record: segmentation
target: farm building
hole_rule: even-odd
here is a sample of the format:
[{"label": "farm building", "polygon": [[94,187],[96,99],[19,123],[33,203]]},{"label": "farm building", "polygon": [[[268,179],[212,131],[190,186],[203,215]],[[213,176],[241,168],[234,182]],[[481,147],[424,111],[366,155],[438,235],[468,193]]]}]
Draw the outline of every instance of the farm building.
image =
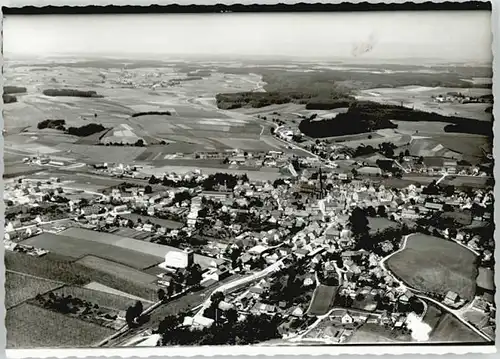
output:
[{"label": "farm building", "polygon": [[170,268],[174,269],[183,268],[187,268],[191,266],[194,262],[194,252],[190,249],[186,249],[181,252],[173,251],[169,251],[165,256],[165,261],[158,266],[161,268]]}]

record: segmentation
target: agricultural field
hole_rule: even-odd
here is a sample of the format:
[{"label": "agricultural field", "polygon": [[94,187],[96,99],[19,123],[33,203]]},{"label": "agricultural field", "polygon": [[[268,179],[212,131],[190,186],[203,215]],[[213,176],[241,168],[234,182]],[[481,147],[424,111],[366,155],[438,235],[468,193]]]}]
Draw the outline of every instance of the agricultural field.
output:
[{"label": "agricultural field", "polygon": [[44,257],[38,258],[32,257],[22,254],[7,251],[5,254],[5,266],[7,270],[16,271],[43,278],[64,283],[70,285],[83,286],[94,281],[118,290],[135,296],[147,298],[156,298],[156,289],[150,285],[133,282],[127,279],[123,279],[112,273],[107,273],[98,269],[94,269],[74,262],[72,258],[68,258],[54,253],[50,253]]},{"label": "agricultural field", "polygon": [[[125,311],[134,302],[132,299],[122,296],[102,291],[96,290],[86,287],[68,286],[64,286],[53,291],[54,294],[67,296],[70,295],[77,298],[91,302],[92,304],[96,304],[100,307],[103,307],[120,311]],[[144,303],[144,307],[146,308],[150,305],[148,303]]]},{"label": "agricultural field", "polygon": [[151,304],[157,298],[151,298],[147,299],[129,294],[104,285],[97,282],[90,282],[90,283],[84,286],[84,288],[90,289],[94,291],[99,291],[104,293],[108,293],[114,295],[123,297],[129,299],[129,304],[131,299],[134,301],[139,300],[144,303],[148,303]]},{"label": "agricultural field", "polygon": [[455,292],[462,298],[471,300],[475,293],[477,272],[476,263],[476,256],[469,250],[451,241],[421,234],[415,234],[408,237],[405,248],[391,256],[386,262],[388,268],[412,288],[426,292],[438,293],[444,295],[449,291]]},{"label": "agricultural field", "polygon": [[448,103],[441,103],[433,102],[431,96],[443,95],[449,92],[461,92],[471,96],[480,96],[492,93],[491,89],[485,89],[477,88],[469,89],[440,87],[404,86],[405,87],[385,88],[377,88],[366,90],[361,90],[356,97],[360,100],[368,100],[387,104],[400,105],[402,101],[404,106],[428,112],[433,112],[447,116],[456,116],[468,118],[472,118],[487,121],[491,121],[491,115],[486,113],[485,110],[491,104],[470,104]]},{"label": "agricultural field", "polygon": [[336,293],[337,293],[338,287],[332,286],[321,285],[315,289],[311,303],[308,310],[308,314],[318,316],[326,314],[333,304]]},{"label": "agricultural field", "polygon": [[157,279],[156,277],[137,270],[133,268],[114,262],[94,256],[86,256],[76,261],[76,263],[81,265],[101,271],[136,283],[145,285],[153,283]]},{"label": "agricultural field", "polygon": [[[96,245],[110,246],[117,251],[124,250],[135,254],[139,259],[141,255],[153,261],[154,257],[154,264],[141,267],[131,264],[128,265],[137,269],[143,269],[158,264],[163,261],[167,252],[172,251],[182,251],[181,249],[173,247],[134,239],[100,232],[95,232],[90,230],[79,228],[71,228],[59,233],[63,236],[67,236],[81,240],[85,240],[95,242]],[[216,259],[196,254],[194,256],[194,261],[199,264],[204,268],[210,267],[211,262],[214,261],[220,264],[220,263],[224,262],[220,259]],[[104,257],[102,254],[95,253],[94,255]],[[117,262],[125,264],[123,261],[115,260]]]},{"label": "agricultural field", "polygon": [[452,342],[467,343],[483,343],[486,341],[484,339],[462,323],[451,314],[445,314],[439,322],[437,326],[431,334],[429,342],[452,343]]},{"label": "agricultural field", "polygon": [[[43,68],[26,66],[8,67],[6,73],[6,82],[21,83],[27,88],[27,93],[18,96],[18,102],[7,104],[4,113],[7,132],[5,136],[5,147],[33,154],[37,152],[64,155],[70,159],[100,162],[131,163],[134,159],[152,161],[171,153],[237,148],[248,150],[282,148],[281,144],[271,145],[267,142],[260,141],[260,134],[269,133],[268,124],[262,125],[250,116],[219,110],[213,100],[218,92],[249,91],[261,86],[261,76],[253,74],[243,74],[235,75],[216,73],[190,81],[176,81],[187,76],[165,62],[164,67],[152,69],[139,67],[126,70],[115,64],[99,68],[75,65]],[[37,130],[37,123],[46,120],[47,111],[66,121],[66,127],[78,127],[91,123],[97,123],[110,130],[107,134],[101,133],[81,138],[74,137],[51,129],[52,138],[46,130]],[[163,156],[151,157],[140,155],[146,148],[108,146],[105,151],[97,145],[99,141],[117,142],[125,136],[129,141],[133,138],[143,138],[149,143],[165,141],[162,151]],[[79,90],[96,92],[103,97],[57,97],[43,95],[43,90],[69,87]],[[141,112],[169,112],[170,115],[150,115],[136,116]],[[146,70],[159,73],[154,80],[146,76]],[[241,137],[242,142],[226,141],[229,134],[232,139]],[[170,84],[165,87],[152,86],[159,81]],[[22,131],[28,131],[26,136],[15,136]]]},{"label": "agricultural field", "polygon": [[12,307],[17,305],[29,299],[34,297],[38,294],[44,293],[62,286],[65,283],[58,282],[36,277],[30,275],[9,271],[7,268],[5,275],[5,306],[7,310]]},{"label": "agricultural field", "polygon": [[[51,251],[67,257],[78,259],[87,255],[93,255],[123,264],[138,269],[146,268],[157,264],[161,262],[160,258],[124,248],[107,244],[99,243],[92,239],[88,240],[84,238],[77,238],[64,235],[57,235],[49,233],[43,233],[43,234],[30,238],[21,243],[31,245]],[[94,234],[95,237],[100,236],[95,232],[89,231],[89,234]]]},{"label": "agricultural field", "polygon": [[10,349],[20,348],[24,349],[45,347],[62,348],[89,347],[99,342],[115,332],[110,329],[38,307],[30,304],[23,304],[7,311],[5,319],[5,325],[7,329],[7,348]]}]

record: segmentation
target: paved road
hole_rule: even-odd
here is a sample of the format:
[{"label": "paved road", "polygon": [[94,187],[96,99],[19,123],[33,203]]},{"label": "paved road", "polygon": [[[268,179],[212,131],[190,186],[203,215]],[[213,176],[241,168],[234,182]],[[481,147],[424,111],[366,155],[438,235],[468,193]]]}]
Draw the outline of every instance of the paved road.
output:
[{"label": "paved road", "polygon": [[222,285],[213,291],[207,298],[204,302],[201,308],[196,315],[203,315],[203,311],[209,307],[211,303],[211,297],[214,293],[218,292],[227,293],[236,288],[246,284],[249,284],[267,276],[274,272],[279,270],[283,264],[283,258],[273,264],[258,272],[248,276],[241,278],[235,280]]},{"label": "paved road", "polygon": [[[180,313],[186,313],[190,311],[195,311],[202,306],[206,298],[214,292],[218,291],[220,287],[224,287],[226,284],[223,280],[215,290],[211,287],[195,292],[188,292],[178,298],[157,306],[149,311],[149,321],[140,327],[131,329],[125,328],[111,336],[107,342],[103,340],[100,346],[109,347],[113,347],[122,346],[139,336],[148,331],[156,330],[160,322],[167,316],[172,315],[176,315]],[[232,279],[229,277],[224,280],[230,282],[236,281],[240,278]]]}]

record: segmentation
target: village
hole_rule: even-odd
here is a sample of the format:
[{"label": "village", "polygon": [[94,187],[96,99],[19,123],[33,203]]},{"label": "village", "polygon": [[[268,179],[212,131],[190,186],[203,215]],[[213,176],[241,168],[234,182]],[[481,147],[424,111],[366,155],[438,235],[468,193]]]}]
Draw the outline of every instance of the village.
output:
[{"label": "village", "polygon": [[[493,191],[489,189],[463,191],[451,185],[442,186],[435,180],[425,186],[412,184],[397,188],[374,183],[372,175],[363,178],[362,167],[345,174],[301,160],[298,165],[292,161],[283,166],[285,176],[273,181],[252,181],[248,177],[221,172],[207,175],[195,170],[184,174],[166,173],[160,178],[152,176],[142,185],[127,182],[96,192],[78,188],[69,181],[54,177],[44,180],[23,178],[5,182],[6,223],[4,243],[7,250],[38,257],[69,250],[60,248],[60,240],[87,239],[86,231],[120,242],[123,237],[137,251],[157,254],[165,259],[148,271],[156,276],[155,286],[169,297],[197,288],[215,288],[196,311],[184,316],[178,325],[198,330],[215,326],[234,316],[242,321],[249,314],[280,318],[276,328],[281,337],[293,341],[322,341],[326,343],[342,343],[356,340],[358,328],[361,333],[374,326],[387,337],[418,340],[422,335],[418,326],[426,325],[427,299],[466,318],[470,309],[482,313],[480,321],[461,319],[485,337],[494,324],[493,289],[491,279],[493,267],[493,240],[472,229],[487,227],[492,217]],[[480,257],[478,281],[481,291],[466,298],[453,291],[422,283],[415,289],[415,281],[408,283],[407,274],[396,274],[389,264],[405,246],[409,236],[425,236],[434,240],[455,243]],[[101,164],[91,166],[94,173],[133,173],[139,169],[130,166]],[[434,171],[453,175],[460,171],[455,164],[429,167]],[[234,276],[234,280],[217,288],[219,282]],[[453,282],[443,287],[457,287]]]}]

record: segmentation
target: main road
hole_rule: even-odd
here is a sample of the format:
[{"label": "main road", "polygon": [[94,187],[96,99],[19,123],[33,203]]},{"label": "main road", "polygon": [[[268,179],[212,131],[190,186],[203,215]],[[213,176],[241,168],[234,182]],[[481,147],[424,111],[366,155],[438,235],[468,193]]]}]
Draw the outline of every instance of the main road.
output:
[{"label": "main road", "polygon": [[213,290],[207,289],[200,292],[184,293],[170,302],[164,303],[158,302],[147,309],[144,314],[148,314],[151,318],[144,326],[137,328],[132,328],[124,327],[120,330],[109,337],[100,342],[97,346],[110,347],[122,346],[148,331],[154,330],[165,316],[174,314],[185,313],[191,311],[196,310],[196,315],[202,315],[204,309],[208,307],[211,303],[210,299],[211,295],[219,291],[225,293],[235,289],[243,285],[249,284],[270,274],[279,269],[283,263],[283,259],[260,271],[244,277],[234,279],[220,285]]}]

